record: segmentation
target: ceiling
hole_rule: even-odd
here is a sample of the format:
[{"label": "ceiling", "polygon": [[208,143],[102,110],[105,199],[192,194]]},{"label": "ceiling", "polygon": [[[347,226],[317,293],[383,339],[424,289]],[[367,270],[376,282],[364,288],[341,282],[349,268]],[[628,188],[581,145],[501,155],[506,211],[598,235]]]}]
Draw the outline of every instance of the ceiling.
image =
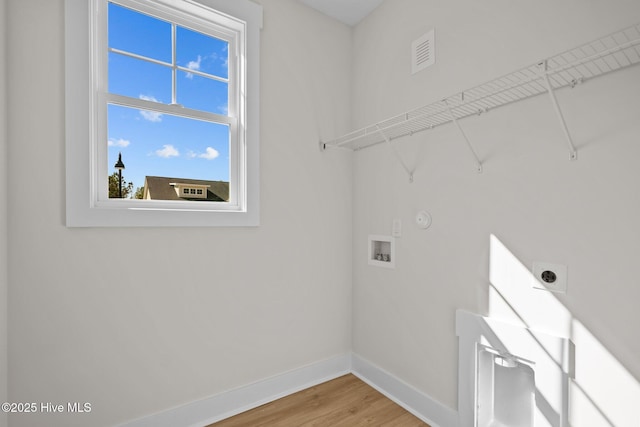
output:
[{"label": "ceiling", "polygon": [[301,2],[348,25],[352,26],[358,23],[372,11],[380,5],[385,0],[298,0]]}]

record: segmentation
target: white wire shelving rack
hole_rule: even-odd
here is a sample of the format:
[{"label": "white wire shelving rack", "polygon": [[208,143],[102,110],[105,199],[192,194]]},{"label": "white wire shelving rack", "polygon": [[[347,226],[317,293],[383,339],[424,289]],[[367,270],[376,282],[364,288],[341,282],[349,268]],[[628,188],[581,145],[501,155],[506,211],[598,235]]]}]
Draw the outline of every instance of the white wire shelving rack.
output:
[{"label": "white wire shelving rack", "polygon": [[[555,91],[565,87],[573,87],[587,80],[640,63],[640,23],[599,39],[538,62],[532,65],[440,100],[327,141],[320,141],[320,149],[335,148],[344,148],[356,151],[385,142],[391,144],[393,140],[450,123],[457,127],[475,159],[478,172],[482,172],[482,164],[469,139],[458,122],[467,117],[484,113],[496,108],[538,95],[548,94],[565,136],[571,159],[577,159],[577,152],[555,96]],[[412,180],[412,174],[394,149],[394,152]]]}]

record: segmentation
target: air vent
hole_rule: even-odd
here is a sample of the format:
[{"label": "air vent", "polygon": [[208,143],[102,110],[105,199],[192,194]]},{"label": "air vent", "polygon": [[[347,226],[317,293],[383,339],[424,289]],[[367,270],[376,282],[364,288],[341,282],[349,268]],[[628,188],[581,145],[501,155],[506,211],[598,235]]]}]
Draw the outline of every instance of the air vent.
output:
[{"label": "air vent", "polygon": [[412,75],[434,64],[435,62],[435,33],[433,29],[412,42],[411,50],[412,66]]}]

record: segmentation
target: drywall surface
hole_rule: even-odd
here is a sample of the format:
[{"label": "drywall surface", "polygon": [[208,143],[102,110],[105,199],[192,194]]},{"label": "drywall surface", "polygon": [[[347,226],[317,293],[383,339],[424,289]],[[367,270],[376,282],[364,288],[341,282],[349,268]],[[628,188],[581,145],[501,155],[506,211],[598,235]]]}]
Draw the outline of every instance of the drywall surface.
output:
[{"label": "drywall surface", "polygon": [[[349,130],[350,29],[292,0],[265,0],[261,70],[261,227],[249,228],[66,229],[64,225],[64,77],[63,0],[8,1],[9,43],[9,174],[16,187],[9,190],[10,291],[9,312],[10,393],[13,400],[23,402],[91,402],[91,413],[16,415],[11,417],[11,426],[110,426],[201,399],[345,352],[350,350],[351,268],[351,185],[351,158],[348,152],[318,153],[318,138]],[[182,270],[181,265],[195,265],[203,268]]]},{"label": "drywall surface", "polygon": [[[460,122],[484,164],[484,174],[476,173],[474,162],[460,133],[451,125],[413,135],[393,143],[410,168],[416,167],[412,184],[386,144],[356,152],[354,159],[354,351],[453,409],[457,406],[457,341],[455,333],[455,312],[458,308],[519,322],[560,335],[569,335],[576,344],[576,375],[572,405],[592,417],[592,424],[572,413],[574,425],[630,425],[615,420],[636,420],[637,414],[623,414],[612,400],[640,393],[640,342],[636,325],[640,323],[637,255],[640,251],[640,194],[639,146],[640,70],[637,66],[558,92],[558,99],[578,148],[578,161],[572,161],[549,98],[543,95]],[[385,2],[354,29],[353,125],[356,129],[424,105],[498,77],[640,21],[640,3],[633,1],[570,1],[508,2],[394,0]],[[402,237],[396,240],[396,269],[375,268],[367,264],[367,235],[374,234],[390,235],[394,218],[403,220]],[[531,289],[530,272],[534,260],[568,266],[568,293],[554,295]],[[417,74],[411,75],[410,42],[435,27],[436,64]],[[415,226],[415,215],[422,210],[430,212],[434,223],[425,231]],[[606,355],[607,364],[588,358],[589,354]]]},{"label": "drywall surface", "polygon": [[[8,367],[7,356],[7,308],[8,275],[7,268],[8,245],[7,232],[7,194],[5,190],[0,198],[0,402],[8,401],[7,378]],[[0,179],[6,186],[9,177],[7,171],[7,157],[6,86],[6,0],[0,0]],[[6,427],[8,418],[6,413],[0,411],[0,427]]]}]

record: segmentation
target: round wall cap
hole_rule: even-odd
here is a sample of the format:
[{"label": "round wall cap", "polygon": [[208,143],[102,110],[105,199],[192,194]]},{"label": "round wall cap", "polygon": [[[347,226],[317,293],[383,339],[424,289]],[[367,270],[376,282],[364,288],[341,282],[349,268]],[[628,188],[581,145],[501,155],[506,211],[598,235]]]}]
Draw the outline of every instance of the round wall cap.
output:
[{"label": "round wall cap", "polygon": [[416,218],[416,223],[419,228],[423,229],[427,229],[431,225],[432,219],[429,213],[425,211],[421,211],[417,213]]}]

